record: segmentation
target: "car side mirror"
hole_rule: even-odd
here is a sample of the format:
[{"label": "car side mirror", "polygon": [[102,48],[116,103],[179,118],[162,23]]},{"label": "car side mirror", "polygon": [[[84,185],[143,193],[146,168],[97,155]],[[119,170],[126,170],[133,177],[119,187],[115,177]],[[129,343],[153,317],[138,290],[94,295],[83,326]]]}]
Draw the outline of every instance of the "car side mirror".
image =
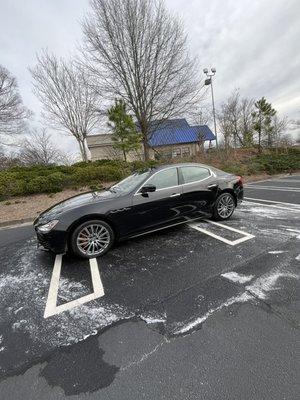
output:
[{"label": "car side mirror", "polygon": [[156,186],[152,184],[148,184],[144,186],[143,186],[140,191],[143,194],[141,195],[145,195],[151,192],[155,192],[156,190]]}]

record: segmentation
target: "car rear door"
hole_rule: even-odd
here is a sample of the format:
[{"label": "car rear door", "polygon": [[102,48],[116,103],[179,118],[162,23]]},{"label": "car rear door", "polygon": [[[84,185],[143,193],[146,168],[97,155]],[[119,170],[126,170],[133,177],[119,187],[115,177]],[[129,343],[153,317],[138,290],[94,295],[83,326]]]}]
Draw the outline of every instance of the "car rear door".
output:
[{"label": "car rear door", "polygon": [[208,168],[200,166],[183,166],[179,168],[179,183],[182,184],[182,200],[186,208],[186,215],[192,218],[203,217],[207,217],[211,215],[211,207],[217,197],[218,187],[218,182],[214,174]]},{"label": "car rear door", "polygon": [[134,226],[136,231],[141,231],[158,228],[160,226],[174,223],[180,219],[182,215],[180,206],[182,206],[182,187],[179,183],[178,169],[175,167],[170,167],[163,170],[158,171],[145,182],[143,186],[146,185],[151,184],[156,186],[156,191],[151,193],[143,194],[139,191],[133,196],[133,209],[132,209],[135,220]]}]

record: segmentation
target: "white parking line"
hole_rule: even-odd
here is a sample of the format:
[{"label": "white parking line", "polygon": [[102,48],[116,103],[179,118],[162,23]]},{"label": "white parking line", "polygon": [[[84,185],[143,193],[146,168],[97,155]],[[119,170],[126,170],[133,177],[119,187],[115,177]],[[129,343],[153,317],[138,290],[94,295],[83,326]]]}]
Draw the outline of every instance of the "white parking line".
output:
[{"label": "white parking line", "polygon": [[239,239],[233,241],[225,238],[221,236],[209,231],[206,229],[202,228],[199,226],[199,222],[189,223],[188,225],[192,228],[197,230],[225,243],[229,245],[234,246],[254,238],[255,236],[246,232],[236,229],[220,223],[208,220],[203,220],[206,222],[220,227],[240,234],[244,236]]},{"label": "white parking line", "polygon": [[300,204],[291,203],[287,202],[283,202],[271,200],[261,199],[256,198],[244,197],[244,199],[249,200],[259,201],[271,203],[287,205],[295,206],[296,207],[300,207]]},{"label": "white parking line", "polygon": [[56,256],[51,279],[46,306],[44,314],[44,319],[49,317],[63,312],[96,299],[104,296],[104,290],[101,279],[97,261],[95,258],[89,260],[92,281],[94,292],[88,295],[82,297],[78,299],[65,303],[61,305],[57,306],[57,298],[59,287],[59,282],[61,273],[62,259],[63,255],[60,254]]},{"label": "white parking line", "polygon": [[296,212],[298,211],[299,213],[300,209],[300,208],[295,207],[295,208],[284,207],[271,204],[264,204],[259,202],[260,200],[256,202],[257,201],[244,201],[243,203],[248,205],[252,204],[257,205],[268,207],[284,210]]},{"label": "white parking line", "polygon": [[273,180],[272,178],[271,182],[277,182],[292,183],[290,182],[296,183],[300,183],[300,180],[296,179],[275,179]]},{"label": "white parking line", "polygon": [[300,192],[300,188],[283,187],[269,186],[245,186],[246,189],[255,189],[275,191],[296,192]]}]

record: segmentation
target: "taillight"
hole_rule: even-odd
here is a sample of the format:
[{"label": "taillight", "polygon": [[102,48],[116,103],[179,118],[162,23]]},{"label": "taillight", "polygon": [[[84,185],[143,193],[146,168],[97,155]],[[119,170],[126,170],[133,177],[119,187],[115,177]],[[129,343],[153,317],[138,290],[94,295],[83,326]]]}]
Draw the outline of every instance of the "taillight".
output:
[{"label": "taillight", "polygon": [[241,176],[237,176],[237,183],[239,186],[243,186],[243,178]]}]

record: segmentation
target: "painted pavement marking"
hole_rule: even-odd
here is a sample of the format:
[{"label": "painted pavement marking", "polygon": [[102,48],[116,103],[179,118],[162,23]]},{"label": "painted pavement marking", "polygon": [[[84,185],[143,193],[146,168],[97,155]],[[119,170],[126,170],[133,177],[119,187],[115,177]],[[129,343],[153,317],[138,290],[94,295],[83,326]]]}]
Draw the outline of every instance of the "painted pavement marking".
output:
[{"label": "painted pavement marking", "polygon": [[69,302],[65,303],[61,305],[57,306],[57,298],[59,287],[59,283],[61,272],[62,261],[63,255],[59,254],[60,255],[56,255],[50,284],[46,306],[44,314],[44,319],[54,315],[59,314],[63,312],[96,299],[104,296],[104,290],[98,266],[97,259],[94,258],[89,260],[92,281],[94,292],[90,294]]},{"label": "painted pavement marking", "polygon": [[252,198],[248,197],[244,197],[244,199],[249,200],[259,201],[271,203],[278,204],[295,206],[296,208],[299,207],[300,209],[300,205],[298,204],[286,202],[275,201],[264,199]]},{"label": "painted pavement marking", "polygon": [[199,226],[199,222],[189,223],[188,225],[192,228],[205,234],[223,242],[229,245],[234,246],[254,238],[255,236],[246,232],[236,229],[220,223],[213,221],[207,220],[203,220],[206,222],[217,226],[230,231],[241,234],[242,236],[241,238],[234,240],[229,240],[225,238]]},{"label": "painted pavement marking", "polygon": [[300,192],[300,188],[287,187],[271,186],[257,186],[251,185],[253,186],[245,186],[246,189],[257,190],[264,190],[275,191],[296,192],[296,193]]},{"label": "painted pavement marking", "polygon": [[275,205],[271,204],[265,204],[258,202],[261,201],[262,200],[258,199],[259,201],[253,201],[250,198],[248,199],[252,201],[244,201],[243,200],[243,204],[249,205],[253,204],[254,205],[259,205],[261,206],[274,208],[283,210],[295,212],[299,212],[300,210],[300,208],[292,208],[280,206]]}]

